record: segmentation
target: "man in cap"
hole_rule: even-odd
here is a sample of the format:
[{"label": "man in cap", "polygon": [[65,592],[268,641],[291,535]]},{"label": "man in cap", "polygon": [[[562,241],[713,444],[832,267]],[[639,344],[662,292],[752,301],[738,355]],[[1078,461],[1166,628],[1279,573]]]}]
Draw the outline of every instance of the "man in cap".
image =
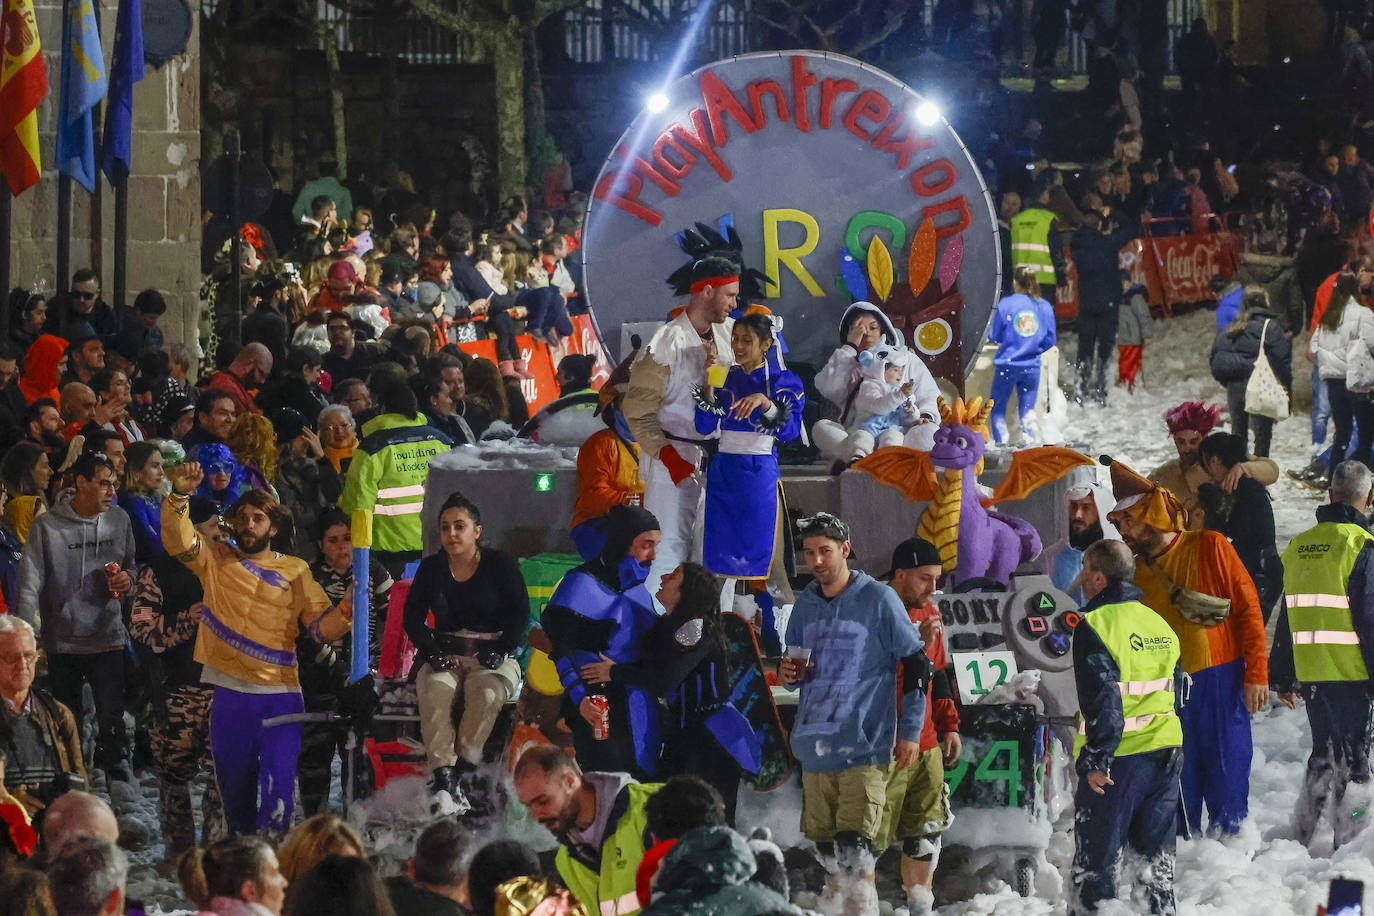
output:
[{"label": "man in cap", "polygon": [[1269,691],[1264,623],[1253,582],[1230,542],[1218,532],[1187,530],[1183,508],[1173,493],[1143,477],[1119,461],[1103,456],[1102,463],[1110,465],[1114,496],[1120,501],[1108,516],[1136,557],[1135,583],[1143,591],[1143,603],[1161,616],[1175,631],[1180,639],[1183,669],[1193,678],[1188,705],[1183,712],[1183,730],[1188,749],[1182,772],[1183,799],[1190,828],[1200,830],[1204,801],[1209,811],[1210,831],[1233,837],[1247,815],[1252,739],[1246,712],[1256,713],[1267,707]]},{"label": "man in cap", "polygon": [[708,366],[732,364],[730,311],[736,306],[740,285],[740,266],[729,258],[711,255],[698,260],[692,268],[689,300],[683,312],[659,329],[633,364],[623,410],[631,432],[641,448],[640,476],[645,486],[644,505],[661,522],[663,536],[645,587],[653,595],[661,578],[684,560],[700,560],[704,511],[704,465],[708,443],[695,431],[695,389],[707,386]]},{"label": "man in cap", "polygon": [[[894,550],[891,569],[885,577],[905,606],[909,617],[918,628],[934,673],[926,699],[925,717],[920,736],[919,755],[915,765],[895,770],[888,782],[883,831],[878,848],[886,847],[889,837],[902,843],[901,873],[908,900],[908,912],[914,916],[931,912],[934,903],[930,890],[940,848],[942,832],[954,821],[943,772],[957,761],[961,752],[960,719],[954,696],[953,666],[947,661],[939,612],[931,600],[942,572],[942,560],[934,543],[914,537],[899,544]],[[899,694],[904,675],[898,668]]]},{"label": "man in cap", "polygon": [[1072,875],[1079,905],[1070,912],[1095,912],[1099,903],[1116,897],[1116,862],[1125,845],[1148,864],[1138,881],[1146,891],[1151,913],[1175,913],[1173,880],[1180,776],[1183,766],[1184,733],[1179,718],[1182,681],[1179,639],[1170,625],[1141,601],[1141,592],[1131,581],[1136,569],[1129,548],[1120,541],[1098,540],[1083,555],[1082,586],[1088,600],[1073,636],[1073,667],[1080,707],[1080,723],[1074,746],[1078,779],[1075,812],[1075,855]]},{"label": "man in cap", "polygon": [[1331,478],[1330,503],[1316,508],[1317,525],[1293,538],[1283,556],[1286,607],[1276,629],[1271,659],[1271,682],[1283,702],[1292,709],[1301,690],[1314,741],[1293,821],[1296,840],[1309,845],[1323,811],[1330,810],[1335,847],[1344,845],[1365,826],[1371,800],[1371,738],[1374,734],[1374,615],[1374,536],[1369,533],[1365,516],[1374,500],[1374,478],[1366,466],[1353,460],[1340,463]]},{"label": "man in cap", "polygon": [[1114,504],[1109,490],[1092,479],[1085,479],[1080,483],[1070,486],[1066,495],[1068,507],[1068,534],[1065,538],[1045,548],[1041,555],[1041,562],[1047,566],[1055,587],[1069,594],[1077,601],[1083,598],[1075,583],[1083,565],[1083,554],[1087,547],[1100,540],[1119,538],[1116,529],[1106,518]]},{"label": "man in cap", "polygon": [[[802,768],[802,831],[825,857],[834,857],[838,865],[827,894],[849,894],[843,874],[872,884],[874,845],[881,832],[887,786],[895,770],[917,765],[932,668],[919,633],[897,595],[867,574],[849,567],[851,548],[848,526],[839,518],[824,512],[799,522],[805,557],[815,580],[799,593],[783,638],[790,651],[778,668],[782,684],[801,688],[790,745]],[[903,679],[898,711],[897,671]],[[796,650],[804,650],[808,660],[802,661]]]},{"label": "man in cap", "polygon": [[[1167,411],[1164,420],[1178,452],[1178,458],[1167,462],[1149,474],[1149,479],[1169,490],[1180,501],[1190,528],[1196,530],[1203,528],[1204,514],[1198,505],[1197,490],[1200,485],[1211,482],[1198,457],[1198,449],[1202,441],[1220,422],[1218,407],[1200,402],[1185,402]],[[1277,482],[1279,468],[1270,458],[1253,458],[1237,464],[1222,485],[1227,492],[1233,491],[1241,475],[1250,476],[1266,486]]]}]

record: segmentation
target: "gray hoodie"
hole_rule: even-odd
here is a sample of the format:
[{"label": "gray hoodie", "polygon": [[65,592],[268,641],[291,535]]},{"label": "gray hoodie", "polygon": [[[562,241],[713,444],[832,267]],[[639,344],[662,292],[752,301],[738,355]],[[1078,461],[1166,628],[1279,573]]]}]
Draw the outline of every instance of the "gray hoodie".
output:
[{"label": "gray hoodie", "polygon": [[91,518],[80,516],[70,507],[70,497],[61,497],[54,508],[34,519],[21,559],[15,613],[40,631],[40,643],[48,652],[86,654],[122,649],[127,641],[120,601],[112,598],[106,585],[105,563],[115,562],[133,574],[135,548],[131,523],[124,510],[115,506]]}]

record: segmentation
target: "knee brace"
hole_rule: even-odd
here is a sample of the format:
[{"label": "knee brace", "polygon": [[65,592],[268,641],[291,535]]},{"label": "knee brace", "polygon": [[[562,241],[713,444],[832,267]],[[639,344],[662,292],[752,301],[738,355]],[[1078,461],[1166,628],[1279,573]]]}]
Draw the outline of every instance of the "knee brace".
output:
[{"label": "knee brace", "polygon": [[918,861],[934,861],[939,852],[941,845],[941,838],[939,834],[931,834],[913,838],[908,838],[903,841],[903,856]]},{"label": "knee brace", "polygon": [[857,831],[840,831],[835,834],[834,849],[837,865],[848,874],[865,874],[871,871],[871,866],[864,861],[873,859],[872,840]]}]

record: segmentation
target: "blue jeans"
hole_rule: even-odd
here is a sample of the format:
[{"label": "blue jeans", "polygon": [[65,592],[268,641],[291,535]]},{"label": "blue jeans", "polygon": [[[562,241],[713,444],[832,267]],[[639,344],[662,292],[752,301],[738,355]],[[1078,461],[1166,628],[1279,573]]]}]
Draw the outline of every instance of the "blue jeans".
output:
[{"label": "blue jeans", "polygon": [[1330,403],[1325,383],[1320,375],[1315,361],[1312,366],[1311,378],[1313,399],[1311,418],[1311,437],[1314,448],[1320,446],[1326,441],[1328,425],[1331,414]]},{"label": "blue jeans", "polygon": [[1018,414],[1024,436],[1031,437],[1035,430],[1027,428],[1027,418],[1034,408],[1039,386],[1040,367],[1038,362],[1028,366],[996,365],[990,395],[993,403],[990,415],[990,426],[996,443],[1004,443],[1010,437],[1006,422],[1006,411],[1012,392],[1016,392],[1018,404]]}]

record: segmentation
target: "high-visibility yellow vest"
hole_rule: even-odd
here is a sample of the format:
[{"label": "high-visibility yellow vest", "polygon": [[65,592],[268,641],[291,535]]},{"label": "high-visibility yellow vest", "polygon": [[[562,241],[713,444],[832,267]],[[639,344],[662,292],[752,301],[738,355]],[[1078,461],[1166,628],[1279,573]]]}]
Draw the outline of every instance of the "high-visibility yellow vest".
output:
[{"label": "high-visibility yellow vest", "polygon": [[[1120,672],[1119,686],[1124,718],[1122,737],[1114,756],[1125,756],[1183,745],[1181,723],[1176,711],[1174,674],[1181,657],[1180,643],[1172,628],[1157,614],[1144,604],[1132,601],[1102,606],[1084,615],[1078,627],[1091,626],[1116,662]],[[1074,750],[1075,758],[1086,742],[1086,731],[1081,715]]]},{"label": "high-visibility yellow vest", "polygon": [[645,805],[648,799],[662,785],[631,783],[625,787],[628,797],[628,803],[612,834],[603,840],[599,873],[594,871],[571,855],[566,846],[560,846],[556,859],[556,866],[567,887],[591,916],[633,916],[642,910],[637,897],[636,878],[637,870],[645,851],[647,820]]},{"label": "high-visibility yellow vest", "polygon": [[1050,254],[1049,236],[1055,217],[1051,211],[1039,208],[1031,208],[1020,212],[1011,221],[1011,253],[1014,266],[1028,265],[1035,268],[1037,281],[1041,283],[1056,284],[1056,278],[1053,261]]},{"label": "high-visibility yellow vest", "polygon": [[1364,681],[1369,677],[1358,637],[1353,625],[1347,592],[1347,584],[1359,553],[1373,536],[1356,524],[1323,522],[1295,537],[1283,554],[1284,585],[1296,676],[1303,682]]}]

